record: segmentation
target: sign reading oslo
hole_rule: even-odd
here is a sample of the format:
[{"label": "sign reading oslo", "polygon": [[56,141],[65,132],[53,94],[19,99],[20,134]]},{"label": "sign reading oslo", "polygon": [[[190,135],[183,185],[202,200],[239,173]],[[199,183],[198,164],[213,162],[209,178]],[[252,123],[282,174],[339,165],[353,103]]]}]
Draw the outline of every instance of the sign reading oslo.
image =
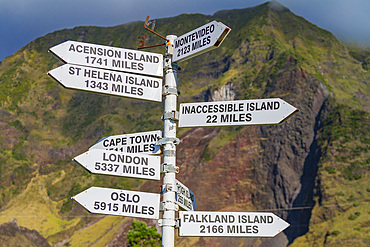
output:
[{"label": "sign reading oslo", "polygon": [[97,187],[92,187],[71,198],[78,202],[82,206],[86,208],[89,212],[94,213],[111,215],[135,217],[154,219],[159,219],[159,207],[160,195],[151,193],[131,191]]},{"label": "sign reading oslo", "polygon": [[160,157],[156,156],[136,154],[131,154],[105,150],[99,149],[91,149],[89,151],[79,155],[73,159],[80,164],[92,173],[101,174],[120,176],[138,178],[156,180],[160,180]]},{"label": "sign reading oslo", "polygon": [[231,29],[222,23],[217,21],[213,21],[185,34],[175,39],[174,43],[175,49],[173,56],[173,61],[175,62],[188,59],[208,51],[213,49],[219,47]]},{"label": "sign reading oslo", "polygon": [[95,144],[89,148],[89,150],[94,149],[99,149],[119,151],[125,153],[130,153],[153,154],[161,154],[160,146],[156,145],[156,141],[162,137],[162,131],[158,130],[156,131],[152,131],[136,133],[129,134],[117,135],[106,137],[104,137]]},{"label": "sign reading oslo", "polygon": [[133,73],[163,77],[163,55],[155,53],[140,51],[108,46],[87,43],[74,41],[67,41],[49,49],[49,51],[64,62],[66,63],[82,65],[91,67],[95,67],[112,70],[115,70]]},{"label": "sign reading oslo", "polygon": [[188,103],[180,104],[179,123],[179,127],[221,126],[240,125],[254,125],[277,124],[281,123],[298,111],[298,109],[278,98],[272,98],[270,99],[242,100],[232,101],[207,102],[199,103]]},{"label": "sign reading oslo", "polygon": [[176,181],[176,188],[177,186],[176,195],[176,202],[182,210],[192,211],[196,210],[197,206],[194,193],[188,188],[183,184],[177,180]]},{"label": "sign reading oslo", "polygon": [[289,224],[272,213],[244,212],[218,212],[184,211],[180,211],[179,214],[180,221],[179,236],[197,236],[242,237],[273,237],[289,226]]},{"label": "sign reading oslo", "polygon": [[89,67],[70,64],[66,64],[47,72],[50,76],[67,88],[99,93],[140,99],[152,101],[161,102],[162,98],[162,79],[157,78],[114,71]]}]

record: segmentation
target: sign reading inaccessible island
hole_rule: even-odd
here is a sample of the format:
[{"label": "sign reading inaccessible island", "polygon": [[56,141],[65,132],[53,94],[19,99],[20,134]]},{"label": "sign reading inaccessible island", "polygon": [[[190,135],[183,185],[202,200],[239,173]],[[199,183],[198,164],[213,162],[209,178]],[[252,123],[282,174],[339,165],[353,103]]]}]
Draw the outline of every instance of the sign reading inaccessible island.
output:
[{"label": "sign reading inaccessible island", "polygon": [[205,102],[199,103],[188,103],[180,104],[179,121],[179,127],[203,127],[220,126],[243,125],[255,125],[280,124],[298,111],[298,109],[279,98],[272,98],[270,99],[240,100],[234,101]]}]

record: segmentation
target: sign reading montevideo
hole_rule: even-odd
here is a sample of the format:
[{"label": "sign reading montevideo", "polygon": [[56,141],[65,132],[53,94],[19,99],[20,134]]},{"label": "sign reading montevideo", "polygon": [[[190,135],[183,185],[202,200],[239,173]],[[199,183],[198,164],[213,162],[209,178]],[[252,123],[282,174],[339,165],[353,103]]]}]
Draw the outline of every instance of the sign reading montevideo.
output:
[{"label": "sign reading montevideo", "polygon": [[175,62],[188,59],[208,51],[213,49],[219,47],[222,42],[231,30],[231,29],[222,23],[214,21],[202,26],[179,37],[174,40],[175,50],[173,56],[173,61]]},{"label": "sign reading montevideo", "polygon": [[160,102],[162,101],[162,79],[157,78],[108,70],[89,67],[70,64],[66,64],[48,72],[48,74],[67,88],[99,93],[139,99]]},{"label": "sign reading montevideo", "polygon": [[156,141],[162,137],[162,131],[158,130],[156,131],[152,131],[136,133],[127,134],[110,136],[108,137],[104,137],[95,144],[91,146],[89,150],[94,149],[99,149],[119,151],[125,153],[130,153],[153,154],[161,154],[160,146],[156,145]]},{"label": "sign reading montevideo", "polygon": [[96,187],[92,187],[71,198],[78,202],[82,206],[92,213],[122,216],[136,217],[154,219],[159,219],[159,207],[160,195],[158,194],[142,192]]},{"label": "sign reading montevideo", "polygon": [[160,157],[158,156],[137,154],[131,154],[105,150],[99,149],[92,149],[75,157],[74,160],[80,164],[92,173],[111,175],[129,177],[147,179],[156,180],[160,180]]},{"label": "sign reading montevideo", "polygon": [[163,73],[163,55],[155,53],[140,51],[108,46],[87,43],[74,41],[67,41],[49,49],[50,52],[66,63],[75,64],[92,67],[96,67],[105,69],[122,71],[131,73],[149,75],[162,77]]},{"label": "sign reading montevideo", "polygon": [[202,236],[225,237],[273,237],[289,226],[289,224],[272,213],[246,212],[222,212],[188,211],[180,211],[179,214],[180,221],[179,236]]},{"label": "sign reading montevideo", "polygon": [[279,124],[298,111],[298,109],[278,98],[272,98],[270,99],[242,100],[232,101],[207,102],[199,103],[188,103],[180,104],[179,123],[179,127],[218,126],[243,125],[254,125],[275,124]]}]

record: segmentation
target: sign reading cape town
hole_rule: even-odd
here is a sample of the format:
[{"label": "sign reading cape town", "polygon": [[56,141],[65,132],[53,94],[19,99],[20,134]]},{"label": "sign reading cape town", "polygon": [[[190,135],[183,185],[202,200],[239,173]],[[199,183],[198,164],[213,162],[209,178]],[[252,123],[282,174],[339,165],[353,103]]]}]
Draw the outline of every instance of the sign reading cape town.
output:
[{"label": "sign reading cape town", "polygon": [[106,137],[104,137],[95,144],[91,146],[89,150],[94,149],[99,149],[119,151],[125,153],[130,153],[153,154],[161,154],[160,146],[156,145],[156,141],[162,137],[162,131],[158,130],[156,131],[152,131],[136,133],[129,134],[117,135]]},{"label": "sign reading cape town", "polygon": [[67,88],[99,93],[140,99],[145,100],[160,102],[162,101],[162,79],[157,78],[114,71],[70,64],[66,64],[47,72],[50,76]]},{"label": "sign reading cape town", "polygon": [[242,125],[254,125],[275,124],[279,124],[298,111],[298,109],[278,98],[273,98],[269,99],[242,100],[232,101],[207,102],[197,103],[188,103],[180,104],[179,127],[219,126]]},{"label": "sign reading cape town", "polygon": [[94,213],[111,215],[135,217],[154,219],[159,219],[159,207],[160,195],[158,194],[142,192],[96,187],[92,187],[71,198],[78,202],[82,206],[86,208],[89,212]]},{"label": "sign reading cape town", "polygon": [[180,221],[179,236],[191,236],[236,237],[273,237],[289,226],[289,224],[272,213],[246,212],[222,212],[188,211],[180,211],[179,214]]},{"label": "sign reading cape town", "polygon": [[99,149],[92,149],[75,157],[74,160],[80,164],[92,173],[101,174],[120,176],[138,178],[156,180],[160,180],[160,157],[158,156],[135,154],[131,154],[105,150]]},{"label": "sign reading cape town", "polygon": [[163,55],[155,53],[140,51],[108,46],[87,43],[74,41],[67,41],[49,49],[50,52],[66,63],[82,65],[92,67],[96,67],[105,69],[122,71],[131,73],[149,75],[161,77],[163,74]]},{"label": "sign reading cape town", "polygon": [[175,39],[174,43],[175,45],[175,50],[173,56],[173,61],[176,62],[182,60],[186,60],[193,57],[213,49],[219,47],[222,42],[231,30],[231,29],[222,23],[215,21],[214,21],[202,26],[179,37]]}]

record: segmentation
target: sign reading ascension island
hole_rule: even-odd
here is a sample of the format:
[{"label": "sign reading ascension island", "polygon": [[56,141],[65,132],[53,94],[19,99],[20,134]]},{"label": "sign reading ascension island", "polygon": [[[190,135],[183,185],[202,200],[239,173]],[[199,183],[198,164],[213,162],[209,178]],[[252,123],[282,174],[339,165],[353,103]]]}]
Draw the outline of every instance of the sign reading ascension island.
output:
[{"label": "sign reading ascension island", "polygon": [[160,195],[158,194],[142,192],[96,187],[92,187],[71,198],[78,202],[82,206],[92,213],[122,216],[136,217],[154,219],[159,219],[159,209]]},{"label": "sign reading ascension island", "polygon": [[160,157],[151,155],[135,154],[124,153],[99,149],[92,149],[75,157],[74,160],[80,164],[92,173],[110,175],[129,177],[147,179],[156,180],[160,180]]},{"label": "sign reading ascension island", "polygon": [[213,21],[185,34],[175,39],[174,43],[175,49],[173,56],[173,61],[176,62],[181,60],[183,61],[216,48],[219,47],[231,29],[222,23],[217,21]]},{"label": "sign reading ascension island", "polygon": [[161,102],[162,100],[162,79],[157,78],[114,71],[89,67],[70,64],[66,64],[48,72],[48,74],[60,83],[66,88],[92,92],[106,94],[152,101]]},{"label": "sign reading ascension island", "polygon": [[281,123],[298,111],[298,109],[278,98],[273,98],[269,99],[242,100],[232,101],[207,102],[199,103],[188,103],[180,104],[179,123],[179,127],[199,127],[220,126],[243,125],[254,125],[277,124]]},{"label": "sign reading ascension island", "polygon": [[155,144],[157,140],[162,138],[162,133],[161,129],[156,131],[152,131],[135,133],[127,134],[117,135],[106,137],[104,137],[95,144],[89,148],[89,150],[93,149],[97,149],[112,150],[121,152],[126,153],[130,153],[153,154],[160,154],[161,150],[159,146]]},{"label": "sign reading ascension island", "polygon": [[201,236],[224,237],[273,237],[288,227],[289,224],[272,213],[246,212],[222,212],[188,211],[180,211],[179,214],[180,221],[179,236]]},{"label": "sign reading ascension island", "polygon": [[131,73],[149,75],[161,77],[163,76],[163,54],[140,51],[108,46],[94,44],[74,41],[67,41],[57,45],[49,49],[49,51],[64,62],[70,64],[74,64],[105,69],[122,71]]}]

